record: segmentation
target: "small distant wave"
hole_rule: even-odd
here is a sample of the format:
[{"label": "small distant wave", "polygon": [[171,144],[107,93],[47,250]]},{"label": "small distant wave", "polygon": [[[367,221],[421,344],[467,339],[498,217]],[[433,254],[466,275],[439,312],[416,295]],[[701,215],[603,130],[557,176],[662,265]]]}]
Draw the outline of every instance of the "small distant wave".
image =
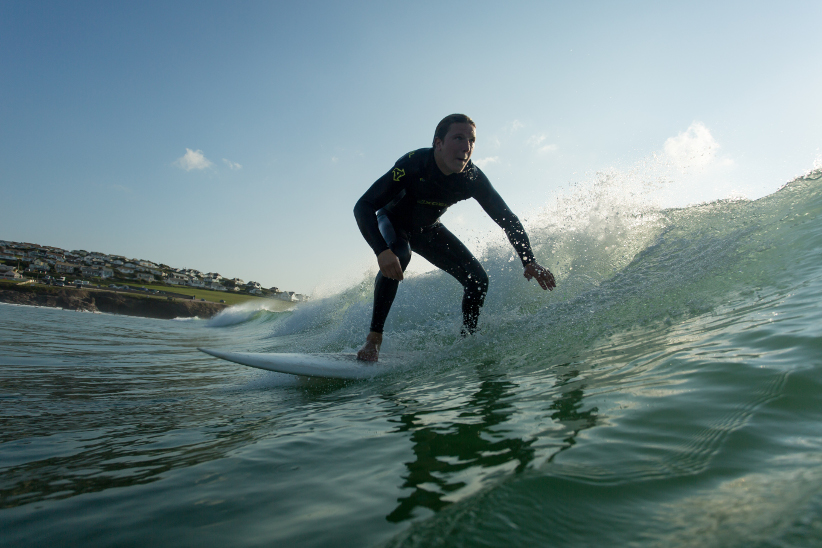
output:
[{"label": "small distant wave", "polygon": [[173,321],[189,321],[200,320],[202,319],[197,316],[193,316],[195,317],[178,317],[173,319]]},{"label": "small distant wave", "polygon": [[69,308],[65,308],[56,306],[51,306],[38,304],[5,302],[0,301],[0,305],[15,307],[27,307],[41,309],[57,310],[61,311],[72,312],[79,312],[93,314],[106,314],[106,313],[94,310],[81,310]]},{"label": "small distant wave", "polygon": [[294,308],[294,304],[283,301],[273,301],[252,301],[229,307],[223,310],[218,314],[209,320],[207,325],[210,327],[227,327],[245,323],[257,319],[264,321],[275,317]]}]

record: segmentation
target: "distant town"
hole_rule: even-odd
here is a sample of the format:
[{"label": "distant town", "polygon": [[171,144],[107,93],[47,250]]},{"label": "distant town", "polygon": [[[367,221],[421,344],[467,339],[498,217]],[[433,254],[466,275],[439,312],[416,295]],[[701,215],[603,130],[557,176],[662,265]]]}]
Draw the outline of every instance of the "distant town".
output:
[{"label": "distant town", "polygon": [[239,278],[228,278],[216,273],[203,273],[198,270],[189,268],[178,268],[141,259],[128,258],[124,256],[83,250],[68,251],[60,248],[36,244],[0,240],[0,279],[21,281],[27,278],[44,279],[57,284],[71,283],[76,285],[125,283],[163,284],[170,286],[182,286],[223,292],[242,293],[294,302],[307,300],[307,296],[288,291],[282,291],[276,287],[265,288],[255,281],[246,282]]}]

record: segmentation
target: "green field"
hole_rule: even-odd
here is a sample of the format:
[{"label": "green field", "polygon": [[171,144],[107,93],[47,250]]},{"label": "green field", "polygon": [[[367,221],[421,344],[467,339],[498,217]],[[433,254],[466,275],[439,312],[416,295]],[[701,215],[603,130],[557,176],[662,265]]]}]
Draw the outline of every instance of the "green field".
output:
[{"label": "green field", "polygon": [[219,303],[223,299],[227,305],[234,305],[250,301],[270,302],[281,303],[285,305],[291,304],[284,301],[231,292],[224,292],[180,286],[168,286],[164,285],[115,282],[118,285],[127,285],[136,289],[143,287],[150,290],[155,290],[169,292],[191,296],[198,300],[203,298],[207,301]]}]

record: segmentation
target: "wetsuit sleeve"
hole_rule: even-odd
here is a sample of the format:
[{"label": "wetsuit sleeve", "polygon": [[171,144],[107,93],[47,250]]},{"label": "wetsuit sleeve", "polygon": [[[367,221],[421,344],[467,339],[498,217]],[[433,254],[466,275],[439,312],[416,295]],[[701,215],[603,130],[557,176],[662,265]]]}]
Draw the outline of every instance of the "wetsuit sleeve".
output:
[{"label": "wetsuit sleeve", "polygon": [[399,160],[393,169],[378,179],[357,202],[354,208],[354,214],[360,230],[364,238],[376,255],[389,248],[379,230],[376,212],[381,208],[385,206],[405,188],[405,182],[410,178],[401,176],[405,174],[404,170],[398,165],[403,161]]},{"label": "wetsuit sleeve", "polygon": [[493,187],[488,179],[479,169],[475,167],[478,173],[474,197],[484,210],[504,231],[509,241],[516,251],[524,267],[535,261],[529,239],[525,230],[518,218],[508,207],[502,198]]}]

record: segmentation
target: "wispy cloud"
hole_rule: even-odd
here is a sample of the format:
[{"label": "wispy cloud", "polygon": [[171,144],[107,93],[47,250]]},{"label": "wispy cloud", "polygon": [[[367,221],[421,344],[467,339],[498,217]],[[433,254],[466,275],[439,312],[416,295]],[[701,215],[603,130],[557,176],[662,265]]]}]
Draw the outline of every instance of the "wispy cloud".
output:
[{"label": "wispy cloud", "polygon": [[125,185],[117,184],[113,184],[109,185],[110,189],[127,194],[132,194],[133,192],[131,188]]},{"label": "wispy cloud", "polygon": [[187,171],[207,169],[213,165],[211,161],[204,157],[203,152],[199,150],[194,151],[186,147],[186,154],[176,160],[173,164],[178,167]]},{"label": "wispy cloud", "polygon": [[718,163],[724,165],[733,165],[733,160],[727,158],[718,159],[717,154],[720,147],[719,143],[715,140],[710,131],[702,122],[694,121],[685,132],[680,132],[677,136],[668,138],[664,144],[664,151],[668,158],[678,167],[682,169],[695,168],[703,168],[711,164]]},{"label": "wispy cloud", "polygon": [[241,170],[243,166],[241,164],[233,162],[225,158],[222,158],[223,162],[227,165],[229,169],[234,170]]},{"label": "wispy cloud", "polygon": [[533,135],[526,140],[526,144],[533,147],[536,147],[540,145],[545,141],[547,137],[543,134],[538,135]]},{"label": "wispy cloud", "polygon": [[484,168],[491,164],[499,162],[499,156],[492,156],[494,157],[477,158],[472,160],[474,164],[475,164],[481,168]]},{"label": "wispy cloud", "polygon": [[544,134],[535,134],[526,140],[526,144],[536,149],[537,154],[545,154],[557,151],[558,147],[556,144],[544,144],[548,137]]},{"label": "wispy cloud", "polygon": [[523,123],[516,119],[515,118],[507,127],[508,131],[512,133],[516,131],[525,127]]}]

